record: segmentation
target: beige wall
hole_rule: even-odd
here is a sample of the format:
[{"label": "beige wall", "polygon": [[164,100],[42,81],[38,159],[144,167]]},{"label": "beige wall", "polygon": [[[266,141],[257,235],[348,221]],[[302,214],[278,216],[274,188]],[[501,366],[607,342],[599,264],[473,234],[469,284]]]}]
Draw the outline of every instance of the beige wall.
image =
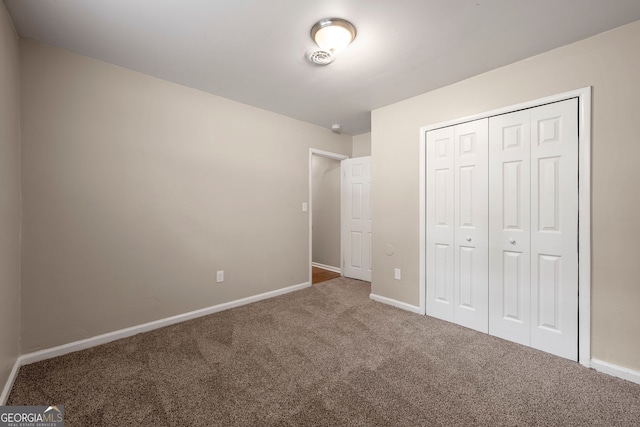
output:
[{"label": "beige wall", "polygon": [[[22,40],[20,45],[23,134],[23,234],[22,351],[26,353],[253,295],[307,282],[309,267],[308,215],[300,206],[309,196],[309,147],[345,154],[351,153],[351,136],[334,134],[328,130],[51,47]],[[216,270],[225,270],[225,283],[215,284]]]},{"label": "beige wall", "polygon": [[20,260],[20,186],[19,182],[20,170],[19,64],[18,49],[18,40],[4,3],[0,1],[0,393],[19,354],[20,346],[19,338],[20,326],[19,308],[20,304]]},{"label": "beige wall", "polygon": [[353,137],[353,142],[352,157],[365,157],[371,155],[371,132],[354,136]]},{"label": "beige wall", "polygon": [[[491,110],[587,86],[593,86],[592,193],[592,357],[634,369],[640,369],[640,268],[639,229],[637,225],[640,209],[640,194],[637,190],[640,175],[637,164],[640,157],[640,54],[640,21],[620,28],[478,76],[455,84],[372,112],[373,178],[375,182],[375,196],[373,200],[373,293],[419,305],[419,131],[420,127]],[[386,256],[383,249],[388,243],[396,247],[394,256]],[[402,268],[402,281],[393,280],[393,267]]]},{"label": "beige wall", "polygon": [[313,197],[312,210],[313,208],[312,262],[318,263],[333,267],[340,268],[340,231],[341,225],[340,210],[341,188],[341,161],[329,158],[316,155],[312,156],[313,168],[312,189]]}]

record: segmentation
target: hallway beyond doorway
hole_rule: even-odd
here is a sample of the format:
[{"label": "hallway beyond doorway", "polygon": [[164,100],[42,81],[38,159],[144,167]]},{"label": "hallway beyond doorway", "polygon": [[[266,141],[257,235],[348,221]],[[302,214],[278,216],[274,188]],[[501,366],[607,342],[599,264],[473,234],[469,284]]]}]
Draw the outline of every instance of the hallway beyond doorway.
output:
[{"label": "hallway beyond doorway", "polygon": [[312,269],[312,284],[315,284],[333,279],[342,276],[338,273],[313,266]]}]

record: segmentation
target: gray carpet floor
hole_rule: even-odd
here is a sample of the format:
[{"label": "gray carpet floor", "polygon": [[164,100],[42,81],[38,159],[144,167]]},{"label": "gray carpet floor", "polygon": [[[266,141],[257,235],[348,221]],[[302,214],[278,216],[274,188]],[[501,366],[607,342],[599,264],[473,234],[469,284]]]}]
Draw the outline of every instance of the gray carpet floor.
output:
[{"label": "gray carpet floor", "polygon": [[429,317],[420,316],[369,300],[369,283],[339,278],[296,292],[22,367],[9,398],[8,405],[35,405],[64,404],[66,426],[479,426],[640,426],[640,385],[601,374],[566,360]]}]

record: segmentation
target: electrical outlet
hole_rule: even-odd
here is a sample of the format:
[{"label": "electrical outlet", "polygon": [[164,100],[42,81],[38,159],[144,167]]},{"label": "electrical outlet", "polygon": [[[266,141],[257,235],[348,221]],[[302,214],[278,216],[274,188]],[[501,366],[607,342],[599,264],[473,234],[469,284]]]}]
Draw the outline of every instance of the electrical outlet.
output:
[{"label": "electrical outlet", "polygon": [[308,210],[308,204],[307,202],[303,202],[302,205],[302,210],[303,212],[307,212]]},{"label": "electrical outlet", "polygon": [[394,278],[397,280],[401,280],[401,269],[397,268],[395,268],[394,273]]},{"label": "electrical outlet", "polygon": [[223,282],[224,280],[224,271],[222,270],[218,271],[217,270],[216,277],[216,282],[219,283]]}]

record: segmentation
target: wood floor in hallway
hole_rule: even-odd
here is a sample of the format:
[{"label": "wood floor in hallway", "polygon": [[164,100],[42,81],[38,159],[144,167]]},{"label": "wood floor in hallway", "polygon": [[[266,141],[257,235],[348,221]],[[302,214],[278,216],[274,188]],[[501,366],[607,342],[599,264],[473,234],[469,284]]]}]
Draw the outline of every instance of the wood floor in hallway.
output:
[{"label": "wood floor in hallway", "polygon": [[312,284],[315,284],[333,279],[342,276],[338,273],[313,266],[312,269]]}]

